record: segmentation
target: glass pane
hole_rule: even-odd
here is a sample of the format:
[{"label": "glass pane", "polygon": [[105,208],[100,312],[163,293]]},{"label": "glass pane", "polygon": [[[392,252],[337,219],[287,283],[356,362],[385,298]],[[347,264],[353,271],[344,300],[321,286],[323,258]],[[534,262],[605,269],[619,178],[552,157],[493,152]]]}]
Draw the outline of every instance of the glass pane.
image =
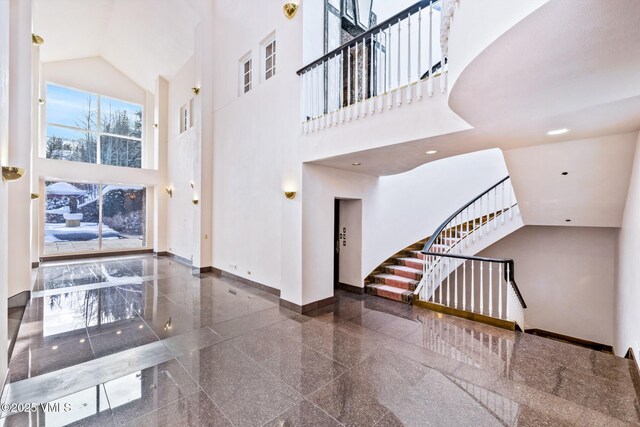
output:
[{"label": "glass pane", "polygon": [[47,96],[46,111],[47,123],[51,123],[68,126],[75,127],[82,129],[97,130],[97,114],[98,96],[87,93],[50,84],[47,84]]},{"label": "glass pane", "polygon": [[86,184],[62,182],[45,182],[45,254],[52,255],[64,253],[97,251],[99,247],[98,233],[99,211],[99,197],[98,192],[99,186],[91,184]]},{"label": "glass pane", "polygon": [[370,21],[370,17],[372,5],[372,0],[358,0],[358,22],[361,27],[365,29],[369,29]]},{"label": "glass pane", "polygon": [[101,130],[102,132],[125,136],[129,136],[137,138],[141,138],[142,132],[142,108],[141,106],[105,97],[101,97]]},{"label": "glass pane", "polygon": [[272,51],[275,55],[276,49],[276,43],[275,39],[272,43]]},{"label": "glass pane", "polygon": [[249,72],[249,71],[251,67],[251,60],[248,60],[244,65],[244,69],[245,73]]},{"label": "glass pane", "polygon": [[[141,168],[141,162],[142,154],[140,141],[123,138],[101,135],[101,163],[107,165],[120,166],[136,168]],[[185,111],[185,124],[187,119]]]},{"label": "glass pane", "polygon": [[268,44],[266,48],[266,56],[268,57],[272,55],[273,51],[273,46],[272,44]]},{"label": "glass pane", "polygon": [[269,79],[273,75],[271,70],[268,70],[266,73],[266,79]]},{"label": "glass pane", "polygon": [[108,185],[103,187],[103,250],[117,250],[141,248],[146,246],[145,230],[146,224],[146,188],[141,186],[126,186]]},{"label": "glass pane", "polygon": [[268,57],[266,61],[266,69],[269,70],[273,67],[273,57]]},{"label": "glass pane", "polygon": [[46,158],[84,162],[87,163],[96,163],[96,137],[94,133],[90,132],[75,131],[51,125],[47,126],[46,139]]}]

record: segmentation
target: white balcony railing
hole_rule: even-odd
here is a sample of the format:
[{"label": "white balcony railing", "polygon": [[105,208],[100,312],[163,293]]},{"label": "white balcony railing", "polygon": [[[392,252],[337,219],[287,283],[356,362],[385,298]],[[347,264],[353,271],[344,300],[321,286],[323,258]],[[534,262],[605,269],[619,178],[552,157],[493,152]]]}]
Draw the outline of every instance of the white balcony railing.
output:
[{"label": "white balcony railing", "polygon": [[441,31],[443,15],[441,11],[445,0],[422,0],[362,34],[299,70],[303,93],[301,117],[305,134],[363,117],[421,99],[425,94],[422,82],[426,81],[426,96],[432,96],[434,91],[434,78],[441,74],[440,89],[446,92],[446,60],[441,42],[446,39]]}]

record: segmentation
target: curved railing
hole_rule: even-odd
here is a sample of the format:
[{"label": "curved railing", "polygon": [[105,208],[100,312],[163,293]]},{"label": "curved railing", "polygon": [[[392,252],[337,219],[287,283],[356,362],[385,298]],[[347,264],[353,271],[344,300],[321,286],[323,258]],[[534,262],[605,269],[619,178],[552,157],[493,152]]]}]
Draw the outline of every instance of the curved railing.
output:
[{"label": "curved railing", "polygon": [[424,261],[423,278],[414,293],[421,301],[433,302],[455,308],[514,321],[523,326],[523,310],[526,304],[514,279],[514,262],[510,259],[487,258],[465,255],[465,250],[488,234],[495,231],[513,218],[517,205],[510,178],[507,176],[465,204],[442,223],[427,242],[421,252]]}]

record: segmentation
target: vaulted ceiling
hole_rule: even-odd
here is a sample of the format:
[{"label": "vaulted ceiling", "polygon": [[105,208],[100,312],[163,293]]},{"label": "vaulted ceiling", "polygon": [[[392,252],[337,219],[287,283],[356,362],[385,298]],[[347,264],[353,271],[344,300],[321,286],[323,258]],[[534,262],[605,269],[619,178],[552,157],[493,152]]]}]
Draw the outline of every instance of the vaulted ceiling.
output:
[{"label": "vaulted ceiling", "polygon": [[146,90],[154,92],[155,76],[172,77],[194,53],[195,30],[200,20],[200,0],[162,0],[160,8],[158,0],[34,0],[34,32],[42,36],[46,41],[41,50],[41,61],[48,62],[99,56],[106,60]]}]

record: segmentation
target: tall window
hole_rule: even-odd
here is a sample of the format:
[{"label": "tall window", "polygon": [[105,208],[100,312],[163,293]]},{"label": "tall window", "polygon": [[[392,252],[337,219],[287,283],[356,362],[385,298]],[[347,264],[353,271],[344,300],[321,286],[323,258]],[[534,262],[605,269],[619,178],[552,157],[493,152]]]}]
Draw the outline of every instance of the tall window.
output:
[{"label": "tall window", "polygon": [[265,80],[271,78],[276,72],[276,39],[272,39],[265,47]]},{"label": "tall window", "polygon": [[143,111],[142,106],[107,97],[47,83],[46,132],[46,158],[138,168],[142,167],[142,145]]},{"label": "tall window", "polygon": [[252,61],[249,57],[248,59],[244,61],[242,68],[242,75],[243,93],[247,93],[252,87]]}]

